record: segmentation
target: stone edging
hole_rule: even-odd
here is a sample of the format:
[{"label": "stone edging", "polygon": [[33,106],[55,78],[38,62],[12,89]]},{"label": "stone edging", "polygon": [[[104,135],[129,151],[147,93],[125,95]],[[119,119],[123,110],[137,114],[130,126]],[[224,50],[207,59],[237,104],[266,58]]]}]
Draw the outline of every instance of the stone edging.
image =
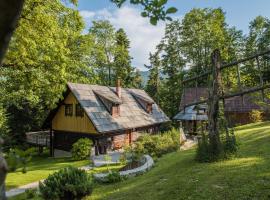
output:
[{"label": "stone edging", "polygon": [[[151,156],[147,155],[145,155],[143,156],[144,164],[139,167],[129,170],[124,171],[120,171],[120,176],[135,176],[143,173],[149,170],[154,164],[154,162]],[[97,173],[93,175],[95,179],[102,182],[106,180],[106,177],[110,174],[108,173]]]}]

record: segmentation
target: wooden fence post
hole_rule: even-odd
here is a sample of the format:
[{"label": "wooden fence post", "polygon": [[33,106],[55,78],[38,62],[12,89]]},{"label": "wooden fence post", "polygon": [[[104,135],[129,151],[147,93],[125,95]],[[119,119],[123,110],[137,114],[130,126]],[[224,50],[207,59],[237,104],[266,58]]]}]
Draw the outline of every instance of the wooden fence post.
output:
[{"label": "wooden fence post", "polygon": [[52,128],[52,124],[50,127],[50,156],[53,157],[54,157],[54,137]]},{"label": "wooden fence post", "polygon": [[209,95],[209,100],[208,104],[209,110],[208,114],[209,128],[209,139],[211,147],[211,152],[212,150],[213,155],[219,155],[220,151],[220,140],[218,127],[219,107],[219,99],[221,95],[221,72],[220,74],[221,60],[220,52],[217,48],[211,55],[212,67],[212,82]]}]

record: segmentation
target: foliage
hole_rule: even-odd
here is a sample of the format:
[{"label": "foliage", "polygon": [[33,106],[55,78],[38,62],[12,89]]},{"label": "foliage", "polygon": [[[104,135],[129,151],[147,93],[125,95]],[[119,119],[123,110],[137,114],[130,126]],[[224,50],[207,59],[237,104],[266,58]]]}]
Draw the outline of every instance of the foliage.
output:
[{"label": "foliage", "polygon": [[107,177],[106,178],[106,183],[116,183],[121,181],[124,180],[124,176],[123,178],[118,171],[110,171]]},{"label": "foliage", "polygon": [[41,181],[39,184],[40,192],[44,199],[51,199],[49,200],[57,199],[61,199],[65,200],[70,199],[70,200],[79,199],[83,197],[92,193],[93,188],[93,184],[91,176],[86,173],[86,171],[79,169],[70,166],[70,167],[65,168],[58,171],[48,177],[43,183]]},{"label": "foliage", "polygon": [[[167,15],[175,13],[177,12],[177,9],[174,7],[170,7],[166,9],[165,10],[165,6],[167,2],[167,0],[154,0],[150,1],[146,0],[131,0],[130,3],[138,5],[142,5],[144,10],[141,14],[142,17],[148,17],[150,18],[150,22],[152,25],[156,25],[158,20],[167,20],[171,21],[173,19]],[[127,0],[110,0],[120,7]]]},{"label": "foliage", "polygon": [[198,143],[198,146],[195,159],[200,162],[214,162],[219,160],[228,159],[236,155],[238,150],[238,144],[237,144],[233,128],[229,128],[228,125],[227,121],[224,115],[224,107],[221,107],[219,111],[218,122],[219,131],[218,136],[219,142],[218,140],[218,145],[215,146],[211,140],[209,133],[202,133],[202,135]]},{"label": "foliage", "polygon": [[160,79],[161,73],[161,62],[158,54],[159,52],[154,53],[153,55],[151,52],[149,58],[150,62],[150,66],[145,66],[149,69],[150,75],[149,73],[149,78],[147,82],[146,89],[146,91],[159,105],[160,103],[159,99],[160,95],[160,87],[161,77]]},{"label": "foliage", "polygon": [[82,161],[75,161],[71,158],[66,157],[64,158],[57,158],[49,157],[49,151],[45,151],[42,155],[38,155],[38,154],[33,155],[31,161],[27,163],[27,173],[21,173],[22,167],[24,166],[18,165],[18,169],[14,172],[10,172],[8,173],[6,181],[6,185],[7,189],[17,188],[18,187],[24,185],[41,180],[41,179],[45,179],[49,176],[48,175],[60,169],[71,165],[75,167],[79,167],[89,165],[89,159],[87,162],[86,160]]},{"label": "foliage", "polygon": [[112,160],[112,157],[110,155],[106,154],[105,156],[104,154],[104,160],[106,161],[107,171],[109,171],[109,162],[113,161]]},{"label": "foliage", "polygon": [[10,131],[8,125],[8,118],[6,112],[6,111],[0,104],[0,138],[2,138],[6,143],[10,143],[11,142],[10,139],[10,133],[9,135]]},{"label": "foliage", "polygon": [[22,150],[17,148],[15,149],[10,149],[6,159],[9,167],[9,170],[12,172],[17,171],[15,170],[21,166],[22,166],[22,173],[26,173],[26,165],[31,161],[32,157],[35,152],[35,150],[34,148],[30,148],[25,150]]},{"label": "foliage", "polygon": [[36,190],[34,189],[29,189],[25,190],[26,197],[27,199],[31,199],[35,197],[36,195],[37,197]]},{"label": "foliage", "polygon": [[249,115],[250,118],[252,122],[261,122],[263,117],[262,114],[263,116],[263,112],[259,110],[252,110]]},{"label": "foliage", "polygon": [[78,11],[67,7],[59,0],[54,1],[46,0],[30,0],[26,1],[17,27],[9,46],[9,48],[0,70],[0,83],[1,93],[5,94],[0,97],[0,103],[7,109],[7,113],[9,117],[8,124],[12,132],[12,136],[11,140],[18,143],[24,140],[24,133],[30,130],[36,130],[40,128],[49,110],[55,107],[56,102],[60,99],[68,81],[88,82],[89,83],[93,82],[92,69],[87,65],[89,64],[85,58],[89,52],[91,41],[81,35],[84,25]]},{"label": "foliage", "polygon": [[[154,98],[169,117],[175,116],[178,111],[178,106],[182,95],[183,89],[182,80],[188,76],[194,76],[209,70],[210,62],[210,56],[214,49],[218,48],[221,49],[223,62],[227,62],[237,59],[243,55],[244,43],[244,38],[242,32],[237,30],[233,27],[229,27],[226,23],[225,18],[225,13],[220,9],[193,9],[186,14],[182,20],[176,20],[166,25],[164,37],[156,47],[156,51],[151,53],[149,57],[150,62],[150,66],[148,66],[150,73],[149,80],[146,87],[147,92]],[[223,74],[224,83],[228,89],[233,89],[237,88],[236,69],[228,71],[226,69]],[[196,83],[185,86],[187,87],[195,87],[197,83],[197,87],[207,87],[207,79],[200,80]]]},{"label": "foliage", "polygon": [[[270,178],[269,171],[270,165],[269,154],[270,148],[269,144],[270,138],[270,122],[259,123],[236,127],[235,133],[241,144],[238,154],[234,159],[211,163],[199,163],[194,161],[195,149],[184,151],[180,151],[165,155],[157,161],[155,166],[150,173],[118,183],[111,185],[100,185],[96,187],[92,195],[86,198],[87,200],[108,199],[123,199],[123,197],[129,197],[129,200],[138,200],[143,199],[152,200],[175,199],[237,199],[241,200],[250,199],[268,199],[269,193],[266,188],[268,184],[266,183]],[[165,184],[167,187],[162,186]]]},{"label": "foliage", "polygon": [[104,85],[109,85],[114,86],[117,79],[120,78],[122,82],[121,83],[123,87],[140,87],[141,81],[138,73],[136,73],[135,68],[131,66],[131,58],[129,54],[130,42],[124,30],[122,29],[115,31],[115,29],[109,21],[103,20],[98,21],[93,21],[93,26],[89,30],[87,37],[92,38],[93,42],[93,49],[90,55],[89,60],[91,60],[94,67],[95,76],[97,77],[97,83]]},{"label": "foliage", "polygon": [[217,117],[218,135],[217,134],[218,139],[217,144],[211,140],[210,132],[206,133],[203,133],[202,141],[199,141],[196,157],[196,159],[200,162],[212,162],[225,159],[228,159],[232,157],[237,154],[238,146],[235,136],[233,128],[229,128],[229,124],[225,114],[224,113],[224,105],[219,104],[219,112]]},{"label": "foliage", "polygon": [[222,139],[220,145],[219,144],[220,150],[218,154],[214,151],[213,150],[212,144],[209,141],[209,137],[204,134],[203,134],[201,139],[199,141],[195,159],[200,162],[212,162],[225,159],[228,159],[236,155],[238,148],[238,144],[237,146],[235,135],[234,135],[232,130],[230,130],[231,132],[231,134]]},{"label": "foliage", "polygon": [[[246,57],[256,52],[261,52],[266,50],[269,49],[270,41],[270,36],[269,38],[270,30],[270,21],[267,17],[257,16],[255,19],[250,22],[249,30],[249,34],[246,38],[245,49],[244,53]],[[261,70],[266,72],[269,71],[269,66],[270,60],[268,57],[264,57],[257,60],[255,59],[248,62],[246,64],[245,68],[241,71],[243,82],[246,86],[255,86],[259,84],[260,80],[259,76],[260,74],[258,70],[258,65],[257,61],[259,62]]]},{"label": "foliage", "polygon": [[121,84],[125,87],[131,87],[133,82],[134,69],[135,68],[131,66],[131,59],[132,59],[129,54],[130,43],[125,32],[121,27],[120,29],[116,31],[115,36],[116,43],[115,44],[115,52],[113,68],[113,75],[112,79],[114,84],[116,81],[116,79],[120,78],[121,82]]},{"label": "foliage", "polygon": [[179,104],[180,99],[182,90],[181,83],[183,79],[184,71],[184,62],[183,57],[178,53],[181,51],[181,47],[180,43],[181,39],[181,27],[179,21],[174,21],[171,23],[166,25],[165,34],[159,45],[158,43],[155,53],[151,53],[149,58],[150,62],[150,66],[148,66],[150,73],[149,79],[146,86],[146,91],[152,96],[165,112],[169,117],[173,117],[177,113],[178,109],[177,104]]},{"label": "foliage", "polygon": [[91,153],[92,141],[90,139],[86,138],[82,138],[80,139],[72,145],[72,151],[71,149],[72,157],[75,160],[84,160],[89,158]]},{"label": "foliage", "polygon": [[134,144],[136,145],[129,145],[124,147],[124,151],[123,156],[125,161],[129,163],[135,162],[139,162],[143,154],[142,148],[142,144],[138,143]]},{"label": "foliage", "polygon": [[223,141],[224,155],[225,153],[224,157],[226,158],[229,158],[236,155],[238,150],[238,144],[236,140],[235,133],[234,135],[234,130],[232,129],[228,130],[230,131],[229,135],[227,136],[226,137]]},{"label": "foliage", "polygon": [[155,158],[160,157],[165,154],[168,153],[173,152],[178,150],[180,146],[180,138],[179,133],[176,128],[158,135],[152,135],[146,134],[142,136],[135,142],[135,146],[133,151],[135,155],[139,155],[148,154]]}]

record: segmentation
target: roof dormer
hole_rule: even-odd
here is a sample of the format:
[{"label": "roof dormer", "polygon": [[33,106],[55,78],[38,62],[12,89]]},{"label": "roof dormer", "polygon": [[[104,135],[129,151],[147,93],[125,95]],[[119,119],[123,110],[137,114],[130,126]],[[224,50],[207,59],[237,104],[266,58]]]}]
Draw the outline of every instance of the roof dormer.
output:
[{"label": "roof dormer", "polygon": [[105,106],[108,111],[113,116],[111,117],[115,117],[120,116],[120,105],[122,104],[121,95],[121,91],[120,80],[118,79],[116,84],[116,88],[115,92],[112,90],[111,89],[107,91],[94,90],[94,92],[99,98]]},{"label": "roof dormer", "polygon": [[135,98],[137,101],[141,106],[148,114],[152,114],[154,101],[151,99],[142,94],[136,93],[137,92],[132,92],[132,94]]}]

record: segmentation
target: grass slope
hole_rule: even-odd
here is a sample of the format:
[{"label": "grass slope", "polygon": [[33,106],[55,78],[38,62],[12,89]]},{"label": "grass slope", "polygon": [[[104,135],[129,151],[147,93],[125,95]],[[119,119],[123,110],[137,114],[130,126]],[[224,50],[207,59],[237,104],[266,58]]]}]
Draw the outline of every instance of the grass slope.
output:
[{"label": "grass slope", "polygon": [[102,199],[125,200],[140,200],[186,199],[209,199],[213,200],[228,199],[270,199],[270,122],[260,123],[237,127],[236,132],[239,144],[239,152],[236,158],[229,160],[215,163],[205,164],[194,162],[195,149],[191,150],[173,153],[167,155],[161,158],[153,169],[144,175],[127,180],[118,184],[98,186],[92,195],[86,198],[88,200]]},{"label": "grass slope", "polygon": [[70,165],[77,167],[84,166],[90,163],[86,160],[82,161],[73,161],[72,158],[48,158],[48,155],[44,155],[43,157],[33,157],[32,161],[27,164],[27,173],[23,174],[20,169],[19,169],[15,172],[8,173],[6,181],[7,190],[33,182],[43,179],[47,178],[48,175],[53,172]]}]

